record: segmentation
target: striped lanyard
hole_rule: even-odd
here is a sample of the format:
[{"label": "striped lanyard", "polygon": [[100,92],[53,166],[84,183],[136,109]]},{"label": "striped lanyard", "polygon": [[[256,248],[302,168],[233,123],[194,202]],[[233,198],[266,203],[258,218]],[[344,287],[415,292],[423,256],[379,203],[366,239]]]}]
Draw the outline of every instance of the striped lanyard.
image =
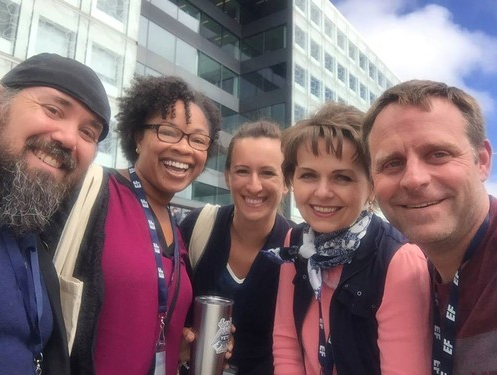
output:
[{"label": "striped lanyard", "polygon": [[322,370],[322,375],[331,375],[334,363],[332,349],[331,336],[331,332],[328,336],[328,340],[326,340],[322,310],[321,296],[319,294],[318,298],[319,316],[319,335],[318,356],[319,360]]},{"label": "striped lanyard", "polygon": [[[438,292],[433,284],[432,291],[434,324],[433,335],[432,358],[432,375],[452,375],[454,363],[456,333],[457,329],[456,322],[459,298],[459,275],[463,266],[471,257],[479,245],[486,233],[489,223],[489,217],[488,214],[484,221],[481,225],[466,251],[461,265],[455,274],[453,279],[448,302],[447,309],[443,318],[440,307]],[[431,264],[430,271],[433,281],[435,269]]]},{"label": "striped lanyard", "polygon": [[[164,273],[162,261],[162,256],[155,219],[146,197],[143,187],[137,174],[134,167],[129,167],[128,169],[129,173],[135,193],[142,207],[146,217],[151,238],[153,251],[157,269],[159,310],[159,314],[161,321],[161,330],[159,338],[159,344],[161,345],[165,344],[165,322],[167,321],[168,309],[167,303],[168,299],[168,289]],[[175,231],[175,223],[168,210],[168,214],[170,218],[173,229],[174,254],[173,265],[180,265],[178,242]],[[174,271],[171,276],[171,280],[173,279]]]}]

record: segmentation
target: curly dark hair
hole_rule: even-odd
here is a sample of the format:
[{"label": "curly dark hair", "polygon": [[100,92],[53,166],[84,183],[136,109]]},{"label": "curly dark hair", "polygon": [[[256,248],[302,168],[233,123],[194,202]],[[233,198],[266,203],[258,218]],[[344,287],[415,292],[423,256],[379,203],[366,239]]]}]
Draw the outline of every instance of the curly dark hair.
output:
[{"label": "curly dark hair", "polygon": [[[190,121],[190,104],[194,103],[200,108],[206,117],[209,127],[209,135],[216,141],[219,135],[220,125],[220,115],[218,107],[205,95],[193,89],[181,78],[174,76],[135,76],[129,88],[125,90],[125,95],[118,99],[119,112],[116,116],[117,123],[117,131],[120,137],[120,143],[127,160],[134,164],[137,159],[135,135],[144,131],[142,127],[148,117],[160,111],[164,119],[170,115],[175,118],[174,107],[175,103],[179,100],[184,102],[188,121]],[[212,144],[208,151],[208,157],[214,148]]]}]

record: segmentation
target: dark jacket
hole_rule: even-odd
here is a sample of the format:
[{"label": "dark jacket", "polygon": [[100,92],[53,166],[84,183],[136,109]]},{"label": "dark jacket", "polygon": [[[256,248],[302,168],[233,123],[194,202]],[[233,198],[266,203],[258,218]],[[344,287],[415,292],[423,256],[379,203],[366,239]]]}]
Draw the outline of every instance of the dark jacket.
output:
[{"label": "dark jacket", "polygon": [[[262,254],[258,254],[241,288],[233,295],[225,295],[217,289],[219,277],[226,268],[228,261],[231,241],[230,236],[230,230],[234,209],[233,205],[220,207],[217,214],[216,221],[204,252],[196,267],[193,279],[194,296],[209,294],[215,294],[234,299],[233,322],[236,327],[234,353],[230,362],[238,367],[238,374],[269,375],[274,374],[272,350],[272,333],[279,276],[279,266]],[[287,232],[291,223],[278,214],[274,226],[264,246],[265,249],[282,246]],[[180,226],[183,238],[188,247],[193,229],[200,211],[194,211],[184,219]]]},{"label": "dark jacket", "polygon": [[53,315],[53,329],[50,338],[43,351],[44,358],[42,366],[43,374],[52,375],[59,375],[70,374],[69,358],[66,335],[61,306],[58,278],[51,257],[45,244],[39,241],[38,246],[38,255],[40,270],[43,276],[43,279],[46,286]]},{"label": "dark jacket", "polygon": [[[379,349],[377,344],[378,334],[378,325],[375,315],[382,300],[386,275],[390,261],[395,253],[406,241],[402,234],[378,217],[373,216],[366,235],[362,240],[351,263],[344,265],[340,280],[332,299],[329,312],[332,347],[334,361],[338,374],[355,375],[381,375]],[[314,294],[307,277],[307,261],[300,257],[296,263],[297,273],[295,277],[294,304],[293,308],[297,333],[300,343],[303,323],[305,316]],[[300,245],[302,241],[302,234],[303,226],[292,229],[291,245]]]}]

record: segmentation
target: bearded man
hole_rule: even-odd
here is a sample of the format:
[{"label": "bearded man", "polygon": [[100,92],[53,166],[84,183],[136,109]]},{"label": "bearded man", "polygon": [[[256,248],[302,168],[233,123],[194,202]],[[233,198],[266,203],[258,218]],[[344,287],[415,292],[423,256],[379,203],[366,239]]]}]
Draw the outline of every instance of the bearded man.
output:
[{"label": "bearded man", "polygon": [[0,81],[0,284],[2,288],[0,295],[0,366],[2,373],[17,374],[69,374],[69,358],[60,302],[58,279],[47,247],[37,236],[47,225],[51,217],[63,201],[81,180],[95,157],[99,142],[105,138],[109,130],[110,108],[105,90],[99,78],[93,70],[77,61],[54,54],[43,53],[29,58],[12,69]]}]

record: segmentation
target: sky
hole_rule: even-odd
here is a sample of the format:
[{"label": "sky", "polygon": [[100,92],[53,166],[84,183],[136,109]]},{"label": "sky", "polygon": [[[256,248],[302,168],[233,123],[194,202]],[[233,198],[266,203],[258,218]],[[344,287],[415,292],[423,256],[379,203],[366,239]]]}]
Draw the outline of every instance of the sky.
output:
[{"label": "sky", "polygon": [[493,145],[494,151],[492,174],[487,182],[487,188],[490,193],[497,197],[497,0],[332,0],[332,2],[362,36],[371,48],[402,81],[412,79],[429,79],[443,82],[460,88],[468,92],[478,100],[484,112],[487,128],[487,135]]}]

